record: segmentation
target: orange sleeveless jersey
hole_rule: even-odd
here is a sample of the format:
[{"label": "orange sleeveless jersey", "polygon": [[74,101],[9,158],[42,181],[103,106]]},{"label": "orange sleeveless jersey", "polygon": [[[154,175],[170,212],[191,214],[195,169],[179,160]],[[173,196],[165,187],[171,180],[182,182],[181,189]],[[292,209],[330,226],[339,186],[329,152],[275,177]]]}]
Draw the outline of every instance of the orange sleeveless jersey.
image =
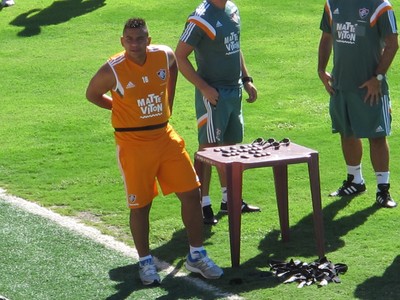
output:
[{"label": "orange sleeveless jersey", "polygon": [[116,80],[116,86],[111,92],[113,100],[112,117],[112,126],[115,128],[140,127],[159,124],[166,122],[170,116],[170,111],[168,102],[167,85],[169,78],[168,57],[166,51],[160,47],[150,45],[147,48],[147,58],[145,64],[141,66],[135,64],[126,57],[125,51],[117,54],[111,57],[108,62],[114,73]]},{"label": "orange sleeveless jersey", "polygon": [[[114,132],[117,144],[117,156],[125,187],[128,207],[132,209],[143,207],[149,204],[158,193],[156,178],[164,195],[174,192],[184,192],[192,190],[200,185],[189,156],[185,148],[183,139],[174,131],[169,123],[167,126],[153,130]],[[112,124],[114,128],[129,128],[141,127],[165,123],[170,117],[169,101],[167,91],[167,85],[169,78],[168,57],[166,51],[160,46],[148,46],[147,51],[147,58],[144,66],[139,66],[127,59],[124,51],[109,58],[108,62],[115,75],[116,81],[116,86],[111,92],[113,100],[112,117]]]}]

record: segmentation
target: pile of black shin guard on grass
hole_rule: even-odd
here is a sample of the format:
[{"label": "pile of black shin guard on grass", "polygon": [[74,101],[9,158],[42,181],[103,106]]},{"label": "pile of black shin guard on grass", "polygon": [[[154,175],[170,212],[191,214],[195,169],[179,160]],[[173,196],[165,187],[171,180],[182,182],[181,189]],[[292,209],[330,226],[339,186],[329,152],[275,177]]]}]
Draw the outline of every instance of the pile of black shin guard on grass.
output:
[{"label": "pile of black shin guard on grass", "polygon": [[302,288],[304,285],[308,286],[315,283],[320,287],[327,285],[329,282],[340,283],[339,274],[344,274],[348,269],[347,265],[340,263],[334,264],[325,257],[323,257],[309,264],[301,261],[292,259],[288,262],[276,261],[270,261],[269,264],[271,272],[285,283],[298,282],[298,288]]}]

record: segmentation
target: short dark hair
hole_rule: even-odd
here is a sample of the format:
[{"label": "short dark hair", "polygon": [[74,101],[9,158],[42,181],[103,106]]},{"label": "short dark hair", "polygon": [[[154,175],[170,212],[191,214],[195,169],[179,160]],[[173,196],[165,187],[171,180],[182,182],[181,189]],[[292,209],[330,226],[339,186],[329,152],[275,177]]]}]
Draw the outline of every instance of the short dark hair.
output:
[{"label": "short dark hair", "polygon": [[124,27],[124,31],[127,29],[133,29],[131,28],[138,29],[142,29],[146,31],[148,31],[147,29],[147,25],[144,19],[140,18],[131,18],[127,20]]}]

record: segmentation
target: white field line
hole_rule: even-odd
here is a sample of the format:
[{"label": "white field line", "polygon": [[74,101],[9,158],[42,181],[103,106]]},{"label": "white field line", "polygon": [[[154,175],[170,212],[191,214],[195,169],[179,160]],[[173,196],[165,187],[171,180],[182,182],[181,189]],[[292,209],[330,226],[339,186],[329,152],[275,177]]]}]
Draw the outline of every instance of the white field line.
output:
[{"label": "white field line", "polygon": [[[2,200],[28,212],[43,217],[52,221],[63,227],[75,232],[92,240],[108,248],[119,252],[128,257],[133,258],[136,262],[138,259],[138,254],[136,249],[116,240],[111,236],[105,235],[96,229],[83,224],[71,217],[63,216],[56,213],[37,204],[12,195],[7,194],[4,189],[0,188],[0,200]],[[175,277],[180,277],[187,281],[198,288],[211,293],[218,297],[222,297],[230,300],[243,299],[242,297],[229,293],[224,292],[217,288],[199,279],[191,277],[186,273],[178,270],[173,266],[155,257],[155,263],[160,270],[167,275],[171,275]]]}]

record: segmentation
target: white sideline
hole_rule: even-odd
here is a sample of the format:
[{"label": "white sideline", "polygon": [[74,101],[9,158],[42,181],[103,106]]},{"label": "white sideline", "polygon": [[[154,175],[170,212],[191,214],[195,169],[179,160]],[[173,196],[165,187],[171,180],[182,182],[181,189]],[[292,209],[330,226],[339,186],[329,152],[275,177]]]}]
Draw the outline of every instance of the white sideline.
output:
[{"label": "white sideline", "polygon": [[[0,200],[3,200],[30,213],[44,217],[66,228],[90,239],[108,248],[119,252],[128,257],[133,258],[136,262],[138,259],[138,254],[136,249],[116,240],[111,236],[105,235],[96,229],[83,224],[73,218],[60,215],[35,203],[23,199],[6,193],[4,189],[0,188]],[[181,271],[177,271],[174,266],[160,260],[155,257],[155,263],[162,273],[176,277],[181,277],[198,288],[212,293],[218,297],[223,297],[230,300],[243,299],[242,297],[229,293],[224,292],[217,288],[199,279],[190,277],[185,273]]]}]

